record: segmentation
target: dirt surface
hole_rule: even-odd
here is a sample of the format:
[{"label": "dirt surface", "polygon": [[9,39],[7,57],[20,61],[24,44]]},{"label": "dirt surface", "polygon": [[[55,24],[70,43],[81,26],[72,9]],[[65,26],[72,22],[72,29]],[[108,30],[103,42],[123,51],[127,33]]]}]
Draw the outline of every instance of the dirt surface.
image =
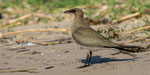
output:
[{"label": "dirt surface", "polygon": [[[98,50],[100,51],[93,52],[92,61],[91,60],[92,65],[88,67],[84,68],[78,68],[82,66],[83,66],[86,58],[86,51],[85,49],[81,49],[80,46],[72,42],[71,43],[67,42],[59,44],[51,45],[41,45],[37,44],[27,45],[31,42],[36,41],[50,41],[54,40],[59,39],[69,38],[68,34],[64,32],[38,32],[34,33],[27,33],[10,36],[2,39],[0,39],[0,72],[3,71],[8,71],[28,69],[37,69],[29,72],[24,72],[4,73],[0,73],[0,75],[35,75],[33,74],[42,75],[100,75],[98,74],[105,75],[149,75],[150,73],[149,68],[150,70],[150,52],[134,53],[138,56],[136,57],[132,57],[128,55],[124,54],[112,55],[111,54],[118,52],[118,50],[113,48],[107,49],[109,48],[102,48]],[[9,30],[12,31],[22,30],[29,29],[52,28],[65,28],[71,23],[69,19],[59,22],[52,22],[51,24],[33,25],[25,25],[12,28]],[[143,25],[144,23],[135,19],[131,19],[133,20],[122,22],[121,24],[125,26],[131,30],[134,27],[127,27],[130,26],[128,25],[133,26],[133,23],[137,25],[138,24]],[[132,45],[143,45],[146,43],[136,42],[134,43],[129,43]],[[116,39],[110,39],[118,43],[121,42]],[[139,33],[139,35],[144,36],[145,34],[141,35],[141,33]],[[117,27],[121,28],[118,24]],[[18,42],[20,43],[16,43],[16,41]],[[99,27],[94,27],[97,28]]]}]

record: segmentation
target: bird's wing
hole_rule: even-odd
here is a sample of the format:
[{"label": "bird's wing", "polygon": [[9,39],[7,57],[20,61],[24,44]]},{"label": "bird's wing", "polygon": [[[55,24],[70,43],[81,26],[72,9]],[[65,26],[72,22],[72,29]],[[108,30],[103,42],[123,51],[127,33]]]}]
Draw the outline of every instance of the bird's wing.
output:
[{"label": "bird's wing", "polygon": [[148,48],[144,48],[139,46],[131,46],[121,45],[114,43],[111,41],[107,39],[99,33],[94,30],[91,28],[87,28],[79,27],[81,28],[77,28],[75,32],[72,34],[72,38],[79,44],[84,46],[93,47],[100,47],[111,48],[115,48],[123,51],[136,52],[142,52],[147,51]]},{"label": "bird's wing", "polygon": [[72,38],[79,44],[85,46],[94,47],[98,47],[111,46],[109,47],[113,46],[117,46],[117,44],[116,44],[111,41],[107,39],[99,33],[92,29],[93,28],[88,28],[80,27],[76,29],[74,33],[72,33]]}]

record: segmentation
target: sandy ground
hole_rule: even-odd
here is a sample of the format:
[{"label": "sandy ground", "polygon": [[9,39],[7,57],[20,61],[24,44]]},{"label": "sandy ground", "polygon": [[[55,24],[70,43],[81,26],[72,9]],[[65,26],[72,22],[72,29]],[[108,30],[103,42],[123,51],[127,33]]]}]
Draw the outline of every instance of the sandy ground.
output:
[{"label": "sandy ground", "polygon": [[[82,66],[83,66],[86,58],[86,51],[85,49],[81,49],[80,46],[72,42],[71,43],[67,43],[52,45],[42,45],[24,46],[14,43],[14,41],[22,39],[22,40],[35,41],[50,41],[56,39],[65,38],[69,38],[68,34],[61,32],[40,32],[38,33],[29,33],[22,35],[22,34],[15,36],[13,36],[3,39],[0,40],[0,71],[4,71],[8,70],[10,71],[24,69],[37,69],[30,72],[24,72],[4,73],[0,73],[0,75],[51,75],[150,75],[150,70],[149,72],[150,66],[150,52],[134,53],[138,56],[136,57],[132,57],[128,55],[124,54],[112,55],[111,54],[115,53],[119,50],[115,49],[101,48],[99,51],[93,52],[92,61],[91,60],[92,65],[88,67],[84,68],[78,68]],[[23,26],[17,27],[11,30],[18,30],[34,28],[44,28],[48,26],[49,25],[38,25],[40,26],[34,25],[31,25],[27,26]],[[51,27],[59,25],[60,29],[67,26],[60,26],[64,23],[56,23],[58,24],[54,24]],[[49,67],[51,68],[47,69],[45,69]],[[5,69],[7,70],[2,70]]]},{"label": "sandy ground", "polygon": [[[1,49],[0,56],[0,69],[9,68],[13,68],[9,70],[29,69],[38,69],[31,73],[27,72],[23,72],[7,73],[1,73],[0,75],[21,75],[19,74],[26,75],[32,75],[36,74],[41,75],[47,75],[51,74],[58,75],[77,75],[75,74],[82,75],[89,75],[94,74],[94,75],[98,74],[107,75],[111,74],[112,75],[149,75],[150,73],[149,69],[150,67],[150,52],[137,53],[137,58],[132,57],[128,55],[123,54],[115,55],[110,55],[113,53],[118,52],[114,49],[101,49],[101,51],[97,51],[93,53],[92,62],[92,66],[85,68],[77,68],[79,67],[83,65],[84,65],[85,60],[86,56],[86,53],[84,49],[79,49],[81,48],[77,45],[73,43],[68,43],[70,44],[64,44],[44,46],[38,45],[27,47],[22,48],[30,51],[22,52],[16,52],[16,50],[11,50],[5,47],[4,45],[0,44]],[[54,67],[50,69],[44,69],[48,67],[53,67],[52,66]],[[40,53],[34,54],[35,51],[38,52]]]}]

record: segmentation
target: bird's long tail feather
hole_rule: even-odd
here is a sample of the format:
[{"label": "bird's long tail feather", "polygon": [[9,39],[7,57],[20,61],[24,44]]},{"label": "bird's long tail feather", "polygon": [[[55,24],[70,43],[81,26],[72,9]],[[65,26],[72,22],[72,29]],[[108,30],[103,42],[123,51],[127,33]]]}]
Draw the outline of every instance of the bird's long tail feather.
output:
[{"label": "bird's long tail feather", "polygon": [[122,45],[118,46],[108,47],[106,45],[106,48],[114,48],[124,51],[131,52],[135,53],[133,52],[143,52],[147,51],[149,47],[145,48],[140,46],[131,46]]},{"label": "bird's long tail feather", "polygon": [[[136,55],[134,54],[130,54],[130,52],[133,53],[140,52],[144,52],[148,50],[150,46],[146,47],[146,48],[138,46],[132,46],[120,45],[121,46],[109,47],[105,47],[108,48],[115,48],[121,51],[118,53],[122,53],[127,54],[131,56],[136,57]],[[115,54],[111,54],[114,55],[119,54],[117,53]]]}]

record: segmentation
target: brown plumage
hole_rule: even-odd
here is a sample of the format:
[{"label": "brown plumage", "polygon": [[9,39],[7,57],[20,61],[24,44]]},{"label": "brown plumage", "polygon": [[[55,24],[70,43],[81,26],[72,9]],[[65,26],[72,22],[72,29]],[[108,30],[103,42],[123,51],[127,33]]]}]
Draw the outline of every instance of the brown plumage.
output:
[{"label": "brown plumage", "polygon": [[[71,25],[70,27],[69,25],[69,31],[70,35],[74,41],[82,46],[88,47],[89,49],[92,48],[92,49],[95,48],[103,47],[106,48],[114,48],[118,49],[122,51],[128,51],[135,52],[142,51],[144,48],[137,46],[130,46],[120,45],[113,42],[107,39],[99,33],[97,32],[93,29],[86,23],[84,19],[84,15],[82,10],[78,8],[73,8],[75,9],[71,9],[64,12],[65,13],[74,14],[75,16],[75,17],[72,24]],[[89,54],[87,54],[87,60],[85,64],[86,67],[88,62],[88,66],[89,64],[91,59],[92,53],[92,52],[90,49]]]}]

